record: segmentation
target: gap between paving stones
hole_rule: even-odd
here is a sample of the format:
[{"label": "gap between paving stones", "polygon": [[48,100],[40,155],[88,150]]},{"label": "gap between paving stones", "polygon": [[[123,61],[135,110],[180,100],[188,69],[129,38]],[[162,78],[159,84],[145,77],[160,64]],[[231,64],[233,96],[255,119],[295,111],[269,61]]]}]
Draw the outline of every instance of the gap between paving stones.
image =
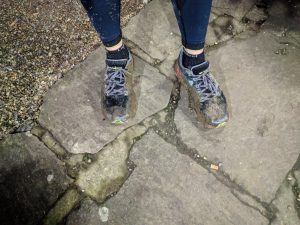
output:
[{"label": "gap between paving stones", "polygon": [[[125,160],[127,164],[131,164],[128,160],[129,153],[136,140],[140,138],[152,128],[166,141],[172,144],[179,144],[178,151],[189,156],[201,166],[211,173],[223,184],[232,190],[232,194],[245,205],[256,210],[271,221],[274,217],[274,211],[276,211],[272,205],[261,201],[259,198],[250,193],[230,179],[229,175],[222,171],[212,172],[209,166],[213,163],[200,156],[196,151],[187,147],[177,135],[177,130],[174,121],[174,116],[178,101],[180,97],[180,93],[178,83],[175,83],[175,89],[173,88],[169,104],[165,109],[145,119],[141,122],[128,128],[121,133],[112,141],[103,147],[99,153],[99,157],[102,151],[115,143],[122,136],[126,137],[135,127],[142,126],[148,123],[144,128],[146,129],[138,135],[134,135],[124,139],[130,139],[131,144],[127,145],[127,156]],[[48,148],[56,154],[59,159],[66,161],[68,165],[74,166],[74,162],[69,161],[75,161],[76,166],[79,161],[86,161],[73,171],[69,168],[68,173],[72,178],[77,178],[81,171],[84,169],[88,171],[88,169],[93,160],[98,160],[93,156],[98,155],[98,153],[94,155],[88,154],[83,154],[73,155],[67,152],[58,141],[56,141],[52,134],[44,128],[37,126],[32,131]],[[82,190],[79,191],[71,187],[62,198],[57,201],[57,205],[50,211],[45,220],[45,224],[56,224],[64,218],[82,198]],[[171,79],[159,69],[159,65],[166,59],[162,60],[156,59],[152,57],[133,42],[129,40],[124,40],[126,44],[130,47],[132,52],[145,61],[160,71],[159,72],[169,79]],[[130,175],[130,172],[133,168],[128,165],[127,172],[124,177],[120,179],[119,184],[113,190],[105,190],[113,193],[109,195],[105,194],[100,198],[100,202],[104,201],[109,197],[113,196],[114,192],[118,191],[120,187]],[[249,27],[240,33],[234,34],[230,39],[219,42],[215,45],[206,46],[206,52],[220,47],[228,41],[233,39],[253,28]],[[170,129],[174,129],[171,136],[174,140],[170,141],[170,137],[166,138],[167,133],[163,134],[165,128]],[[61,210],[63,202],[70,202],[65,210]],[[167,112],[163,121],[161,121],[161,115],[166,112]],[[158,125],[152,125],[153,119],[158,123]],[[91,196],[91,198],[98,201],[95,196]],[[257,30],[252,30],[256,33],[257,33]],[[73,197],[73,201],[69,199]],[[64,213],[59,213],[60,210]]]},{"label": "gap between paving stones", "polygon": [[131,52],[139,57],[146,62],[152,66],[155,66],[162,63],[163,62],[158,59],[154,58],[149,54],[146,52],[136,44],[130,40],[123,37],[123,41],[128,48],[129,48]]},{"label": "gap between paving stones", "polygon": [[204,157],[199,154],[197,150],[188,147],[182,140],[178,133],[176,125],[174,122],[174,116],[177,105],[180,98],[180,85],[178,84],[178,91],[177,95],[173,100],[174,108],[175,110],[169,113],[169,116],[167,117],[165,122],[161,123],[154,127],[155,132],[168,143],[174,145],[179,152],[188,156],[194,161],[205,169],[214,176],[220,182],[231,190],[233,195],[243,204],[256,210],[262,215],[271,221],[275,218],[276,207],[270,203],[264,202],[258,197],[252,194],[243,187],[232,180],[228,174],[220,168],[218,171],[211,169],[211,165],[218,165],[218,162],[213,162],[208,160]]},{"label": "gap between paving stones", "polygon": [[[126,137],[129,133],[137,127],[146,125],[144,131],[139,134],[132,137],[128,137],[123,140],[130,139],[131,143],[127,148],[127,157],[122,161],[129,163],[128,159],[129,153],[136,140],[142,137],[148,130],[152,128],[166,141],[176,146],[179,152],[187,155],[205,169],[210,172],[224,185],[231,189],[233,195],[243,204],[256,210],[271,221],[274,219],[276,209],[270,204],[263,202],[257,197],[253,195],[230,179],[229,175],[222,171],[215,172],[210,169],[211,162],[202,157],[193,149],[188,148],[177,135],[177,129],[174,120],[175,111],[180,95],[179,84],[175,82],[168,106],[161,111],[145,119],[141,122],[128,128],[121,133],[111,142],[103,147],[99,154],[101,157],[101,152],[109,146],[114,144],[122,136]],[[67,163],[67,167],[68,175],[77,179],[82,169],[87,170],[93,162],[88,161],[98,160],[92,154],[81,154],[73,155],[67,152],[63,147],[53,136],[48,130],[40,126],[37,126],[32,129],[32,133],[40,139],[50,150],[54,152],[59,159]],[[84,189],[79,190],[72,185],[57,202],[45,218],[44,224],[57,224],[62,221],[83,198]],[[108,184],[104,191],[105,193],[98,199],[90,193],[85,194],[98,202],[102,202],[111,197],[117,192],[128,177],[133,168],[127,165],[127,170],[121,178],[116,181],[117,185],[111,189]],[[163,62],[153,58],[142,50],[135,44],[129,40],[125,40],[129,46],[137,56],[141,58],[156,68]],[[226,41],[216,45],[208,47],[208,50],[222,46]],[[164,133],[165,129],[171,130],[171,133]],[[161,120],[162,114],[166,113],[165,118]],[[154,126],[153,121],[159,123]],[[160,73],[167,77],[161,70]],[[77,162],[81,162],[79,166]],[[73,165],[75,169],[71,169]]]},{"label": "gap between paving stones", "polygon": [[33,127],[32,131],[31,129],[31,134],[35,135],[39,140],[45,144],[47,148],[51,150],[57,157],[59,159],[63,161],[70,157],[70,152],[69,154],[66,150],[54,137],[47,129],[38,124],[37,126]]},{"label": "gap between paving stones", "polygon": [[[300,175],[300,154],[297,159],[297,160],[293,166],[290,171],[289,170],[282,183],[282,184],[287,183],[292,188],[288,191],[290,191],[293,193],[294,199],[294,208],[296,212],[299,219],[300,219]],[[279,197],[280,199],[280,187],[279,187],[276,193],[274,198],[270,201],[270,204],[273,204]],[[271,225],[271,221],[269,225]],[[298,176],[296,174],[297,172]]]},{"label": "gap between paving stones", "polygon": [[[262,202],[259,198],[253,195],[230,179],[229,175],[222,171],[215,172],[210,170],[210,165],[213,163],[200,156],[194,149],[189,149],[177,135],[177,129],[174,120],[174,115],[180,95],[179,90],[175,97],[171,95],[170,102],[168,106],[163,110],[147,118],[141,122],[126,129],[117,137],[111,142],[103,147],[103,149],[117,141],[118,138],[123,135],[126,136],[130,131],[136,127],[147,124],[149,119],[150,119],[160,123],[158,125],[148,124],[145,132],[137,136],[129,138],[133,142],[128,149],[128,154],[137,139],[141,138],[148,130],[153,128],[164,140],[176,146],[180,153],[185,154],[215,176],[217,180],[232,190],[232,194],[245,205],[259,211],[264,216],[268,218],[271,222],[274,218],[276,209],[272,205],[273,200],[269,203]],[[82,193],[72,187],[67,190],[64,196],[57,201],[57,206],[54,206],[54,211],[51,210],[48,216],[49,220],[46,220],[45,224],[57,224],[54,218],[56,216],[61,221],[72,209],[74,205],[79,204],[82,199]],[[63,161],[67,160],[73,156],[65,150],[59,142],[57,142],[51,133],[42,127],[36,126],[31,132],[36,136],[52,151]],[[158,67],[165,59],[162,61],[153,58],[145,52],[137,45],[129,40],[125,40],[125,43],[132,49],[133,53],[137,55],[151,65],[158,69]],[[229,40],[236,38],[240,34],[236,34],[228,40],[218,43],[217,45],[207,46],[207,51],[220,47]],[[300,160],[299,157],[293,168],[288,174],[291,174],[297,182],[297,180],[294,174],[294,167],[300,168]],[[299,193],[299,187],[295,181],[294,192],[296,198]],[[166,112],[165,121],[160,121],[161,117],[160,115]],[[163,134],[167,130],[171,128],[170,133]],[[54,214],[56,208],[60,213],[58,214]],[[295,206],[300,204],[295,199]],[[82,157],[89,154],[78,154]],[[61,208],[65,203],[68,207]],[[300,219],[300,213],[298,209],[298,216]],[[159,70],[162,75],[167,76]],[[125,180],[127,179],[130,174],[128,174]],[[169,135],[172,137],[165,137]],[[130,167],[129,170],[133,168]],[[110,197],[114,195],[109,195]]]},{"label": "gap between paving stones", "polygon": [[[296,210],[299,220],[300,218],[300,154],[296,162],[290,172],[291,176],[295,179],[295,182],[293,186],[293,191],[295,198],[295,204],[294,206]],[[296,174],[297,172],[297,176]]]},{"label": "gap between paving stones", "polygon": [[[211,173],[220,182],[231,190],[233,195],[243,204],[256,210],[271,222],[274,219],[276,210],[273,205],[263,202],[258,198],[230,179],[229,175],[222,171],[214,171],[210,169],[210,165],[216,163],[207,160],[199,155],[196,150],[188,148],[178,135],[176,126],[174,122],[174,117],[178,102],[180,98],[180,87],[178,82],[175,82],[168,106],[161,111],[147,118],[141,122],[128,128],[120,134],[113,141],[106,145],[97,153],[90,158],[91,162],[85,164],[85,166],[80,168],[76,175],[77,179],[75,187],[71,186],[62,198],[58,200],[54,207],[53,207],[45,218],[44,224],[57,224],[64,219],[81,200],[83,195],[87,196],[99,203],[105,201],[116,193],[130,175],[133,169],[133,163],[129,161],[129,153],[135,142],[152,129],[162,137],[167,142],[174,145],[180,153],[188,155],[191,159]],[[103,167],[103,162],[98,165],[102,158],[107,151],[110,154],[120,154],[116,147],[123,148],[121,159],[116,164],[114,156],[109,163],[110,169],[115,177],[110,177],[106,175],[99,179],[102,175],[97,171],[105,171]],[[98,178],[98,182],[90,178],[90,174],[94,174],[94,178]],[[45,132],[40,132],[47,137],[52,136]],[[66,208],[62,209],[63,203],[67,201]],[[41,136],[39,140],[48,140]],[[45,144],[48,146],[59,146],[58,144],[54,145]],[[82,153],[78,160],[82,160]],[[96,192],[89,189],[96,189]],[[35,135],[40,133],[34,132]],[[111,151],[118,151],[114,153]]]},{"label": "gap between paving stones", "polygon": [[[210,166],[213,162],[208,161],[202,157],[194,150],[189,148],[178,138],[177,134],[177,130],[174,121],[174,115],[177,104],[180,97],[179,88],[178,83],[175,83],[175,94],[173,87],[173,92],[170,99],[169,104],[163,111],[167,111],[168,115],[165,117],[165,121],[160,123],[155,129],[160,135],[166,141],[172,144],[178,144],[177,149],[182,153],[188,155],[195,161],[211,173]],[[231,177],[224,172],[217,172],[212,174],[222,183],[228,187],[232,190],[234,196],[236,197],[244,204],[255,209],[270,220],[274,217],[274,209],[267,203],[263,202],[257,197],[245,190],[229,178]],[[62,160],[73,159],[59,143],[55,139],[50,133],[50,132],[40,127],[37,127],[33,129],[32,133],[38,137],[51,150]],[[79,157],[77,154],[77,161],[81,161],[87,155],[87,162],[80,166],[81,168],[76,168],[74,173],[69,171],[68,169],[68,173],[71,177],[76,178],[81,169],[85,169],[89,167],[89,157],[94,158],[89,154],[79,154]],[[140,53],[142,52],[139,48],[135,48],[138,50],[134,53],[157,68],[158,64],[156,63],[154,59],[149,56],[147,60],[144,55]],[[128,128],[112,141],[108,145],[114,143],[120,136],[125,135],[131,129],[144,123],[144,120],[140,123],[132,126]],[[145,119],[146,121],[150,118],[155,118],[155,120],[159,122],[159,119],[156,117],[163,112],[159,112]],[[172,132],[163,134],[166,129]],[[106,144],[103,149],[107,148]],[[139,136],[135,136],[136,139]],[[144,134],[143,132],[141,136]]]},{"label": "gap between paving stones", "polygon": [[[56,203],[53,208],[49,211],[44,220],[45,225],[59,224],[86,195],[95,201],[100,203],[113,196],[118,191],[129,176],[133,168],[133,164],[129,159],[129,153],[133,145],[137,141],[152,127],[159,121],[164,120],[167,116],[169,110],[173,108],[169,104],[166,108],[155,114],[145,119],[141,122],[128,128],[118,135],[114,140],[107,144],[96,154],[79,154],[75,155],[69,153],[58,143],[50,132],[40,126],[35,127],[32,132],[36,136],[52,151],[56,154],[56,156],[67,164],[75,165],[80,164],[78,169],[75,173],[69,169],[67,170],[69,175],[74,178],[76,178],[76,180]],[[174,85],[170,100],[170,101],[174,101],[172,96],[176,86]],[[87,156],[87,160],[84,160],[84,156]],[[103,173],[99,173],[99,171],[106,171]],[[64,207],[64,202],[66,203]]]},{"label": "gap between paving stones", "polygon": [[[115,192],[117,192],[129,175],[130,170],[127,166],[126,162],[128,158],[130,149],[137,139],[147,132],[152,121],[149,118],[144,121],[127,129],[123,132],[114,140],[102,148],[103,149],[94,155],[93,154],[92,161],[87,165],[86,163],[86,168],[82,168],[76,175],[77,179],[73,184],[56,203],[53,208],[49,211],[44,220],[44,225],[49,225],[60,224],[64,219],[80,201],[83,197],[81,196],[90,196],[94,201],[101,202],[105,201],[109,197],[113,196]],[[119,146],[124,145],[121,157],[117,158],[116,159],[115,154],[120,154],[115,145]],[[116,151],[113,157],[107,160],[107,152],[111,153],[112,149]]]}]

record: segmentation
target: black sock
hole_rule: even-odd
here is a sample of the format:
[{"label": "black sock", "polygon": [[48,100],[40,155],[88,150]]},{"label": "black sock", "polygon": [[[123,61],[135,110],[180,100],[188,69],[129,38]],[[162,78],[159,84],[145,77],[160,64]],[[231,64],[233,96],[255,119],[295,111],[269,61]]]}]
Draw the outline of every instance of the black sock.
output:
[{"label": "black sock", "polygon": [[[201,54],[194,55],[190,54],[184,50],[183,49],[183,53],[182,62],[183,66],[189,69],[197,65],[199,65],[205,62],[205,56],[204,52],[200,53]],[[203,68],[199,67],[200,71],[193,71],[197,74],[200,72],[201,72],[207,68]]]},{"label": "black sock", "polygon": [[121,67],[125,68],[127,64],[129,57],[129,53],[130,55],[128,48],[123,44],[119,49],[112,51],[106,51],[106,55],[107,59],[106,60],[106,64],[111,67]]},{"label": "black sock", "polygon": [[128,59],[129,59],[129,51],[127,47],[123,44],[119,49],[112,51],[108,51],[107,49],[106,54],[106,56],[109,61],[109,59],[113,60]]}]

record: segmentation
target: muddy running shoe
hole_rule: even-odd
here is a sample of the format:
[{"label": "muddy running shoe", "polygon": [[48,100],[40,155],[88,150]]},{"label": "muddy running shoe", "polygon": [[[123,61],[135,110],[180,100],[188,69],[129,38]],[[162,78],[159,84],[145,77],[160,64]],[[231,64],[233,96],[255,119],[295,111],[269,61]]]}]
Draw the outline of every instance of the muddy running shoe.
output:
[{"label": "muddy running shoe", "polygon": [[[175,69],[176,75],[181,83],[186,87],[189,93],[192,107],[195,111],[197,115],[198,120],[203,120],[205,128],[217,128],[221,127],[225,125],[229,118],[228,114],[227,107],[226,99],[223,93],[218,84],[213,77],[209,71],[209,64],[207,60],[203,63],[195,66],[190,69],[186,68],[182,65],[182,59],[183,51],[181,51],[178,58],[175,63]],[[197,74],[195,71],[203,71]]]},{"label": "muddy running shoe", "polygon": [[117,124],[122,124],[127,121],[130,115],[131,99],[132,76],[133,66],[133,59],[130,53],[129,59],[112,60],[110,59],[105,60],[107,64],[105,74],[103,100],[103,106],[106,117],[111,119],[112,123]]}]

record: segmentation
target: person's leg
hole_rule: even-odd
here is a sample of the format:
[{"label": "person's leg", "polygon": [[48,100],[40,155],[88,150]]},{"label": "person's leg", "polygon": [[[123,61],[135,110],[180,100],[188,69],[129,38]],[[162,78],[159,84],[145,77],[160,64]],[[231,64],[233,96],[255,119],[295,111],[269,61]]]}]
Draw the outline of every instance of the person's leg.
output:
[{"label": "person's leg", "polygon": [[127,48],[123,45],[122,38],[122,34],[120,24],[120,0],[81,0],[81,1],[87,12],[89,16],[91,21],[100,37],[107,51],[107,59],[120,59],[129,58],[129,52]]},{"label": "person's leg", "polygon": [[223,126],[228,120],[227,106],[225,97],[219,86],[209,71],[209,63],[205,60],[204,51],[205,39],[208,25],[212,2],[212,0],[172,0],[174,10],[178,23],[181,32],[183,48],[176,62],[175,67],[176,74],[180,80],[188,87],[188,90],[192,92],[190,96],[194,96],[193,101],[194,109],[199,117],[200,118],[204,118],[205,125],[210,128]]},{"label": "person's leg", "polygon": [[127,118],[129,113],[128,108],[130,104],[130,92],[128,82],[128,75],[131,71],[132,67],[132,57],[127,47],[122,43],[122,34],[120,26],[120,0],[81,0],[81,1],[87,12],[89,17],[106,49],[106,69],[104,79],[105,79],[104,83],[103,106],[107,116],[111,117],[113,123],[123,123]]},{"label": "person's leg", "polygon": [[111,47],[117,45],[121,41],[122,35],[120,25],[120,0],[81,0],[81,1],[87,12],[89,16],[91,21],[99,35],[103,43],[107,47]]},{"label": "person's leg", "polygon": [[172,0],[173,5],[175,13],[181,33],[182,39],[182,43],[186,50],[193,54],[197,54],[201,53],[204,47],[206,34],[208,25],[211,8],[212,0]]},{"label": "person's leg", "polygon": [[209,19],[212,4],[212,0],[172,0],[174,10],[178,23],[181,32],[182,42],[183,47],[184,45],[183,60],[183,65],[188,68],[192,67],[205,61],[204,53],[203,49],[205,44],[205,40]]}]

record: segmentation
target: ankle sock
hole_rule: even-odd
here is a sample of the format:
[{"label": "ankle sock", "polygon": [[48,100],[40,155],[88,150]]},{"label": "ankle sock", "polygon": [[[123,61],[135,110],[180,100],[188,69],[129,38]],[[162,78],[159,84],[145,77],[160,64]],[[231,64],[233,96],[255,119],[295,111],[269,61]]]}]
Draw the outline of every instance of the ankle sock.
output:
[{"label": "ankle sock", "polygon": [[127,47],[123,44],[119,49],[113,51],[109,51],[107,50],[106,52],[106,56],[108,60],[116,60],[125,59],[129,59],[129,51]]},{"label": "ankle sock", "polygon": [[[205,55],[203,51],[202,53],[195,55],[193,55],[185,51],[185,49],[183,49],[183,53],[182,62],[183,66],[189,69],[197,65],[199,65],[205,62]],[[201,72],[207,68],[198,67],[200,68],[198,69],[197,67],[195,73],[197,74]]]},{"label": "ankle sock", "polygon": [[106,64],[111,67],[120,67],[125,68],[127,64],[129,57],[130,53],[127,47],[123,44],[119,49],[112,51],[106,51]]}]

